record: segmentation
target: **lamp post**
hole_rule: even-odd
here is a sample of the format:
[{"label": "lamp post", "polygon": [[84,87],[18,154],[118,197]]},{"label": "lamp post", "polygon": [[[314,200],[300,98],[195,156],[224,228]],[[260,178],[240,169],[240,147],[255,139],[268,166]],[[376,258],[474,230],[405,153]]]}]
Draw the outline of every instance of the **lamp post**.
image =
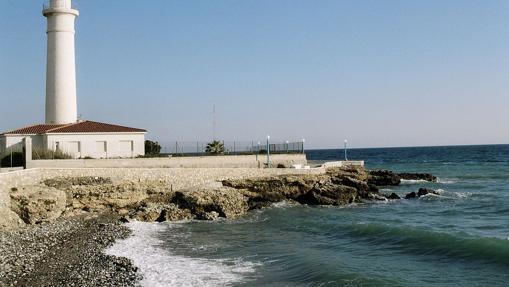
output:
[{"label": "lamp post", "polygon": [[302,151],[303,155],[305,152],[304,145],[306,141],[305,139],[302,139]]},{"label": "lamp post", "polygon": [[289,142],[287,139],[286,144],[286,152],[288,155],[289,151]]},{"label": "lamp post", "polygon": [[269,144],[270,139],[270,135],[267,135],[267,147],[266,145],[267,151],[267,167],[271,168],[270,155],[270,142]]},{"label": "lamp post", "polygon": [[348,142],[345,138],[344,143],[344,153],[345,161],[348,161],[347,154],[347,144]]}]

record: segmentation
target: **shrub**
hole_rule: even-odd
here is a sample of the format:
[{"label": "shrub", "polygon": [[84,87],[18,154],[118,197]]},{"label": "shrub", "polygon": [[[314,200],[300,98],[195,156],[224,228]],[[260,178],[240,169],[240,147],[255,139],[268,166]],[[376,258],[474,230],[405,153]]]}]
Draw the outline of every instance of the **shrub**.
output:
[{"label": "shrub", "polygon": [[224,148],[224,144],[222,142],[215,140],[207,144],[206,149],[206,153],[218,155],[219,154],[223,154],[225,150]]},{"label": "shrub", "polygon": [[73,159],[72,155],[66,153],[60,150],[53,150],[41,148],[33,148],[32,154],[32,158],[35,160],[54,159]]},{"label": "shrub", "polygon": [[156,155],[160,154],[161,148],[161,147],[158,142],[150,141],[151,140],[146,140],[145,143],[145,154],[148,155]]}]

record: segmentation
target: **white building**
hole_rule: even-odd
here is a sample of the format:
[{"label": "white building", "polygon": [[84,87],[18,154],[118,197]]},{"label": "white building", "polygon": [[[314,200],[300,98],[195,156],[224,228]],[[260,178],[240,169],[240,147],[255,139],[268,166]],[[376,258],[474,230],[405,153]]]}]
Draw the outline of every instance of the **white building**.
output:
[{"label": "white building", "polygon": [[70,0],[50,0],[48,4],[44,5],[43,14],[47,19],[47,55],[45,124],[38,124],[14,130],[0,134],[0,155],[9,150],[15,149],[20,150],[22,140],[27,137],[31,138],[34,151],[46,149],[53,150],[59,150],[68,154],[75,158],[107,158],[134,157],[145,154],[144,145],[146,130],[92,121],[78,121],[77,112],[74,39],[75,33],[74,25],[79,13]]},{"label": "white building", "polygon": [[144,144],[145,130],[90,121],[79,121],[72,124],[55,125],[39,124],[3,133],[0,137],[0,153],[10,149],[20,150],[22,138],[29,137],[32,139],[34,158],[38,158],[37,152],[42,149],[53,150],[59,150],[70,155],[74,158],[119,158],[134,157],[144,154]]}]

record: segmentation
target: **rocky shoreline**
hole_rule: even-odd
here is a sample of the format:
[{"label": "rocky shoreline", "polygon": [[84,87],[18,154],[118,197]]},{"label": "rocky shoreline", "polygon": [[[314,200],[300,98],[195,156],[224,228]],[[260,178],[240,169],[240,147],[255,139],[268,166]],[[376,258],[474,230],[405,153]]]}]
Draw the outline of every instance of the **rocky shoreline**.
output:
[{"label": "rocky shoreline", "polygon": [[60,219],[53,222],[36,225],[30,225],[20,229],[0,232],[0,286],[135,286],[140,277],[135,266],[127,259],[104,254],[104,249],[112,244],[115,240],[125,238],[131,234],[130,230],[119,223],[118,217],[110,215],[96,215],[92,217],[79,216],[71,219]]},{"label": "rocky shoreline", "polygon": [[[384,194],[379,191],[379,186],[399,185],[402,179],[436,181],[436,177],[429,174],[407,173],[396,173],[389,171],[368,171],[361,167],[348,167],[328,169],[322,173],[296,174],[291,173],[266,177],[235,179],[226,179],[191,188],[174,190],[172,185],[162,181],[114,182],[110,178],[96,177],[59,177],[47,179],[37,185],[14,187],[10,190],[11,208],[27,225],[19,229],[0,230],[0,286],[135,286],[140,277],[128,259],[105,255],[103,251],[117,239],[126,238],[131,232],[120,223],[133,220],[156,222],[180,220],[214,220],[220,218],[237,218],[251,210],[266,207],[278,202],[287,201],[309,205],[342,205],[383,200],[401,200],[397,194]],[[425,189],[404,196],[407,200],[435,192]]]}]

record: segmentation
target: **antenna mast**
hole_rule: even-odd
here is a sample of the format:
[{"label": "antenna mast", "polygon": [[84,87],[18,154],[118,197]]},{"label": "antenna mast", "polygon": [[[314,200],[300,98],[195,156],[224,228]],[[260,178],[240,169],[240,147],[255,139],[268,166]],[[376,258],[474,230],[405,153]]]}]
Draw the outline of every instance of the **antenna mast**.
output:
[{"label": "antenna mast", "polygon": [[212,111],[213,115],[213,141],[217,140],[216,139],[216,107],[214,103],[213,108],[213,113]]}]

